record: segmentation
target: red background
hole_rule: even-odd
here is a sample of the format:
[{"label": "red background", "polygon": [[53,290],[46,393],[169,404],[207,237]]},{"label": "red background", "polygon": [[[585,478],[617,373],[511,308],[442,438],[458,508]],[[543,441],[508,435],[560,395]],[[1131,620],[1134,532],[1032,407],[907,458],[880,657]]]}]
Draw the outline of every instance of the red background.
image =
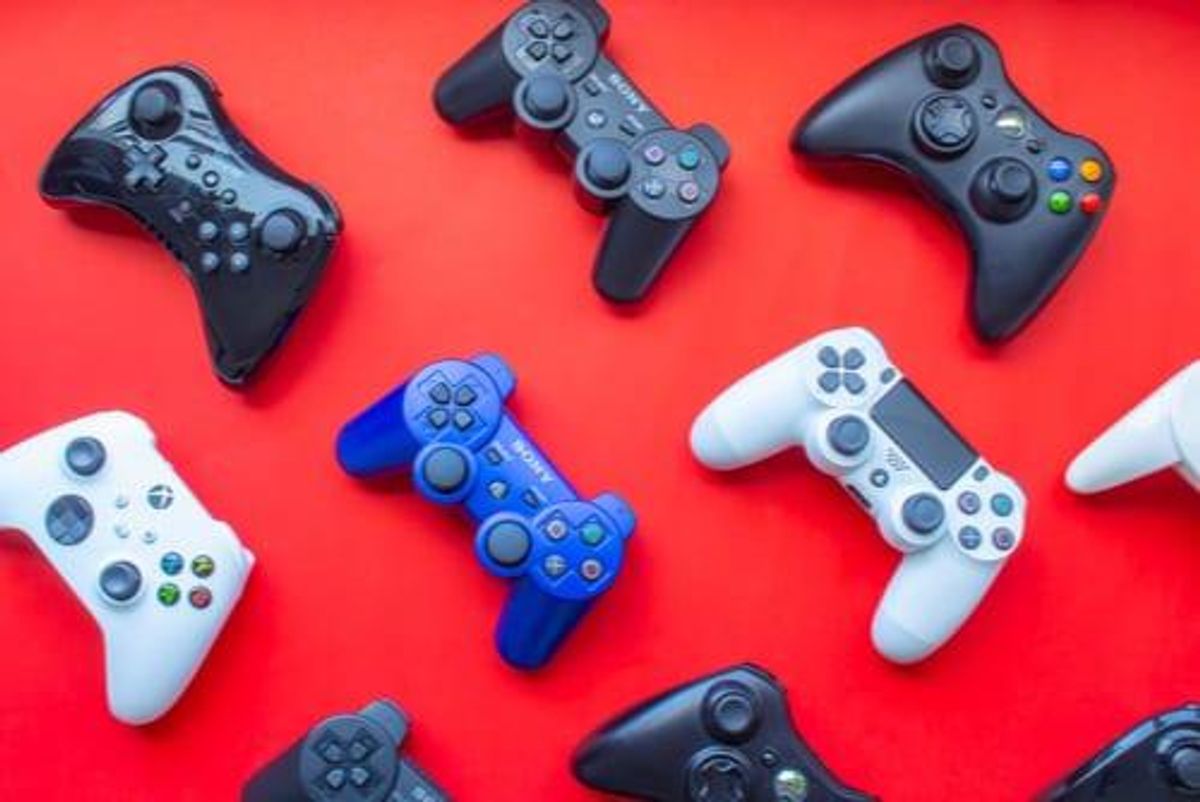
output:
[{"label": "red background", "polygon": [[[577,741],[610,715],[665,687],[740,660],[760,661],[784,680],[801,731],[841,778],[894,802],[960,799],[997,802],[1028,798],[1138,719],[1193,696],[1200,635],[1193,610],[1200,573],[1197,496],[1169,473],[1093,500],[1071,497],[1060,478],[1071,456],[1120,413],[1198,353],[1200,285],[1195,246],[1200,11],[1188,1],[964,3],[612,0],[611,53],[677,123],[714,122],[734,146],[721,197],[642,308],[620,314],[594,295],[588,278],[602,223],[574,205],[565,166],[515,140],[459,137],[435,117],[429,98],[436,75],[512,8],[508,2],[7,2],[0,11],[0,219],[5,227],[0,301],[1,443],[101,408],[128,408],[152,422],[164,451],[214,513],[230,522],[260,559],[243,601],[192,688],[165,721],[141,730],[118,725],[105,711],[100,638],[91,621],[22,537],[0,539],[0,799],[234,800],[244,779],[319,718],[387,693],[416,717],[410,751],[459,801],[595,800],[570,778],[567,758]],[[918,668],[898,669],[874,655],[867,635],[871,615],[897,559],[838,486],[790,455],[728,477],[708,474],[690,459],[685,436],[696,412],[735,376],[820,331],[853,322],[874,328],[897,361],[983,454],[1022,483],[1030,499],[1027,540],[976,615],[946,649]],[[1015,81],[1057,123],[1103,142],[1121,173],[1110,215],[1072,279],[1022,337],[995,351],[976,344],[963,314],[968,255],[956,230],[895,178],[868,171],[847,181],[793,162],[786,137],[801,112],[851,71],[909,37],[958,19],[980,25],[1000,41]],[[279,163],[331,190],[348,225],[323,286],[286,345],[249,392],[233,394],[212,378],[190,286],[166,252],[121,217],[98,231],[42,204],[34,187],[51,147],[90,105],[139,70],[180,59],[200,64],[218,81],[236,124]],[[528,677],[504,667],[490,638],[506,589],[473,561],[468,526],[405,489],[375,493],[340,473],[331,455],[338,425],[423,362],[487,349],[504,353],[521,377],[513,410],[585,493],[618,488],[641,515],[623,576],[547,671]]]}]

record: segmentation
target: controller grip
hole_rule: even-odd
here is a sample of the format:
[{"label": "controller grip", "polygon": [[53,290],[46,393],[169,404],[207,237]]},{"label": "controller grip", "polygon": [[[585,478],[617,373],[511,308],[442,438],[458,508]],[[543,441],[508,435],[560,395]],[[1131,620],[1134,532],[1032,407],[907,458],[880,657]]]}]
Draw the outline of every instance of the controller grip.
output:
[{"label": "controller grip", "polygon": [[591,606],[592,600],[573,601],[554,597],[542,591],[530,577],[526,576],[516,581],[501,615],[496,632],[497,647],[503,658],[514,667],[530,670],[539,668],[547,663]]},{"label": "controller grip", "polygon": [[696,222],[696,217],[674,220],[664,220],[648,213],[627,197],[614,210],[602,242],[593,273],[593,282],[599,293],[612,302],[623,303],[638,301],[644,296]]},{"label": "controller grip", "polygon": [[804,384],[803,364],[805,351],[803,344],[759,367],[723,391],[700,415],[693,424],[690,439],[693,455],[708,467],[721,470],[735,469],[764,459],[802,442],[805,406],[808,392]]},{"label": "controller grip", "polygon": [[241,798],[243,802],[310,802],[310,798],[302,785],[300,764],[307,735],[297,740],[288,750],[256,773],[244,786]]},{"label": "controller grip", "polygon": [[1188,440],[1186,432],[1177,431],[1173,423],[1174,409],[1188,410],[1188,398],[1200,390],[1200,362],[1195,362],[1172,378],[1114,424],[1080,454],[1071,464],[1067,473],[1067,483],[1075,491],[1081,493],[1100,492],[1145,476],[1168,467],[1179,465],[1189,480],[1194,480],[1195,468],[1190,464],[1200,457],[1200,441]]},{"label": "controller grip", "polygon": [[405,423],[404,404],[407,384],[402,384],[346,424],[339,433],[336,445],[337,459],[343,470],[354,476],[363,477],[404,469],[411,465],[421,447]]},{"label": "controller grip", "polygon": [[520,75],[511,67],[504,52],[503,39],[506,25],[501,25],[477,44],[439,78],[435,87],[434,98],[436,110],[443,119],[453,125],[469,124],[490,116],[505,108],[510,108],[513,94],[520,80]]},{"label": "controller grip", "polygon": [[211,609],[205,612],[209,620],[201,631],[199,625],[154,631],[132,619],[117,620],[109,629],[103,626],[107,699],[111,714],[121,722],[136,726],[151,723],[166,714],[185,691],[212,646],[229,610]]},{"label": "controller grip", "polygon": [[891,661],[902,664],[916,663],[927,657],[947,642],[965,622],[981,601],[1003,566],[1003,561],[987,562],[970,558],[961,553],[951,537],[947,536],[933,547],[906,555],[895,572],[877,609],[872,626],[872,640],[878,652]]}]

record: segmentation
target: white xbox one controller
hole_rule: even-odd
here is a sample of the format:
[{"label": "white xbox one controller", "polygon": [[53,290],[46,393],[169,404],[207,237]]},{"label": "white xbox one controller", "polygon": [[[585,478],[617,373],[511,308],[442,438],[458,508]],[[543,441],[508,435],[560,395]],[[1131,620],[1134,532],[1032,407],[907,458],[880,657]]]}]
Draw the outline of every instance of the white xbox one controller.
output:
[{"label": "white xbox one controller", "polygon": [[690,444],[696,457],[709,467],[728,470],[755,462],[791,447],[801,446],[817,469],[836,478],[876,521],[886,542],[905,554],[878,607],[872,627],[873,643],[885,658],[905,664],[923,660],[950,639],[971,614],[1023,537],[1026,504],[1023,492],[1009,477],[993,469],[957,434],[890,361],[879,339],[863,328],[845,328],[820,335],[750,373],[722,393],[694,422]]},{"label": "white xbox one controller", "polygon": [[1174,468],[1196,488],[1200,490],[1200,360],[1180,371],[1112,426],[1082,452],[1071,464],[1067,473],[1067,484],[1078,493],[1100,492],[1170,467]]},{"label": "white xbox one controller", "polygon": [[25,531],[97,622],[103,636],[109,709],[117,719],[129,724],[145,724],[165,715],[189,684],[242,593],[254,559],[228,525],[212,518],[155,446],[155,437],[145,422],[125,412],[102,412],[53,428],[0,453],[0,527]]}]

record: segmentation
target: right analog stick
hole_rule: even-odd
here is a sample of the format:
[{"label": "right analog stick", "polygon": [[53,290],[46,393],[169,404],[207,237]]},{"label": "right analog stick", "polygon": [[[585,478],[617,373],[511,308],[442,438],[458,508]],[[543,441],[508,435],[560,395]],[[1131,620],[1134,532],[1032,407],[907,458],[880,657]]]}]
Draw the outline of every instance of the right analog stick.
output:
[{"label": "right analog stick", "polygon": [[926,70],[931,80],[940,86],[950,89],[960,88],[971,82],[979,72],[980,62],[979,51],[969,39],[962,35],[952,34],[939,39],[926,51],[925,58]]},{"label": "right analog stick", "polygon": [[631,165],[627,149],[615,142],[601,140],[591,147],[585,157],[584,172],[588,180],[602,190],[609,191],[619,189],[629,178]]},{"label": "right analog stick", "polygon": [[1037,197],[1037,179],[1031,168],[1017,159],[1005,157],[991,160],[980,169],[971,185],[970,198],[973,206],[980,215],[995,222],[1011,222],[1027,214]]},{"label": "right analog stick", "polygon": [[272,212],[264,219],[260,232],[260,240],[265,247],[278,254],[286,254],[295,250],[302,240],[304,233],[303,222],[297,213],[290,210],[285,209]]}]

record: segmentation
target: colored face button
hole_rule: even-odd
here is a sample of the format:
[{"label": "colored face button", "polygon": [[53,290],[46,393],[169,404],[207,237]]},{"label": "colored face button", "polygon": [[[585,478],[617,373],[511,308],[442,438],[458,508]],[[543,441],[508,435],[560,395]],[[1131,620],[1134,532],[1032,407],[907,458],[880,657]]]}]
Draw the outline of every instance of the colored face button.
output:
[{"label": "colored face button", "polygon": [[584,524],[580,529],[581,538],[585,545],[594,547],[598,545],[604,540],[606,532],[603,526],[593,520]]},{"label": "colored face button", "polygon": [[977,528],[970,526],[966,526],[961,529],[958,534],[958,540],[962,547],[970,551],[979,547],[982,542],[982,536]]},{"label": "colored face button", "polygon": [[1072,197],[1069,193],[1060,190],[1052,193],[1049,198],[1048,207],[1053,213],[1061,215],[1068,213],[1072,209],[1073,203]]},{"label": "colored face button", "polygon": [[654,177],[649,177],[641,184],[641,190],[644,195],[651,199],[659,199],[666,193],[666,184],[661,180]]},{"label": "colored face button", "polygon": [[170,607],[178,603],[181,595],[179,587],[173,583],[165,583],[160,585],[157,591],[157,598],[159,602],[165,606]]},{"label": "colored face button", "polygon": [[201,586],[192,589],[188,594],[189,601],[194,608],[199,609],[204,609],[210,606],[212,599],[212,593],[208,588]]},{"label": "colored face button", "polygon": [[1004,551],[1010,550],[1015,545],[1015,535],[1010,529],[1002,527],[993,531],[992,536],[993,545],[999,550]]},{"label": "colored face button", "polygon": [[1072,165],[1070,161],[1062,157],[1056,157],[1050,161],[1047,167],[1047,173],[1050,179],[1056,182],[1063,182],[1070,178],[1072,171]]},{"label": "colored face button", "polygon": [[160,562],[161,569],[166,575],[173,576],[178,574],[182,571],[184,564],[184,560],[182,556],[175,552],[169,552],[164,554]]},{"label": "colored face button", "polygon": [[993,496],[990,501],[990,505],[992,510],[997,516],[1006,517],[1012,513],[1014,507],[1014,503],[1011,497],[1005,494],[998,494]]},{"label": "colored face button", "polygon": [[682,169],[689,170],[694,170],[700,165],[701,157],[699,150],[691,145],[683,149],[677,156],[677,163]]},{"label": "colored face button", "polygon": [[1089,215],[1097,214],[1102,206],[1102,199],[1097,193],[1086,193],[1080,200],[1079,207],[1082,212]]},{"label": "colored face button", "polygon": [[981,502],[979,497],[975,492],[967,491],[959,495],[958,500],[958,507],[964,514],[972,515],[978,512],[981,506]]},{"label": "colored face button", "polygon": [[544,560],[543,567],[546,574],[552,578],[557,578],[562,576],[567,571],[567,562],[561,555],[550,555]]},{"label": "colored face button", "polygon": [[548,537],[552,540],[559,541],[566,537],[569,532],[569,528],[565,521],[557,518],[552,520],[546,525],[545,530]]},{"label": "colored face button", "polygon": [[692,181],[687,181],[680,185],[677,192],[680,199],[685,203],[691,204],[698,201],[701,194],[701,190],[698,184]]},{"label": "colored face button", "polygon": [[192,572],[199,578],[208,578],[215,572],[215,562],[209,555],[200,555],[195,558],[192,563]]},{"label": "colored face button", "polygon": [[666,153],[663,147],[656,145],[649,145],[643,151],[643,158],[646,163],[652,166],[657,166],[663,163],[666,158]]},{"label": "colored face button", "polygon": [[580,567],[580,572],[585,579],[589,581],[595,581],[601,577],[604,571],[602,563],[595,559],[590,559],[583,561]]},{"label": "colored face button", "polygon": [[1086,159],[1080,164],[1079,171],[1080,177],[1084,180],[1090,183],[1095,183],[1100,181],[1104,175],[1104,167],[1100,162],[1094,159]]}]

